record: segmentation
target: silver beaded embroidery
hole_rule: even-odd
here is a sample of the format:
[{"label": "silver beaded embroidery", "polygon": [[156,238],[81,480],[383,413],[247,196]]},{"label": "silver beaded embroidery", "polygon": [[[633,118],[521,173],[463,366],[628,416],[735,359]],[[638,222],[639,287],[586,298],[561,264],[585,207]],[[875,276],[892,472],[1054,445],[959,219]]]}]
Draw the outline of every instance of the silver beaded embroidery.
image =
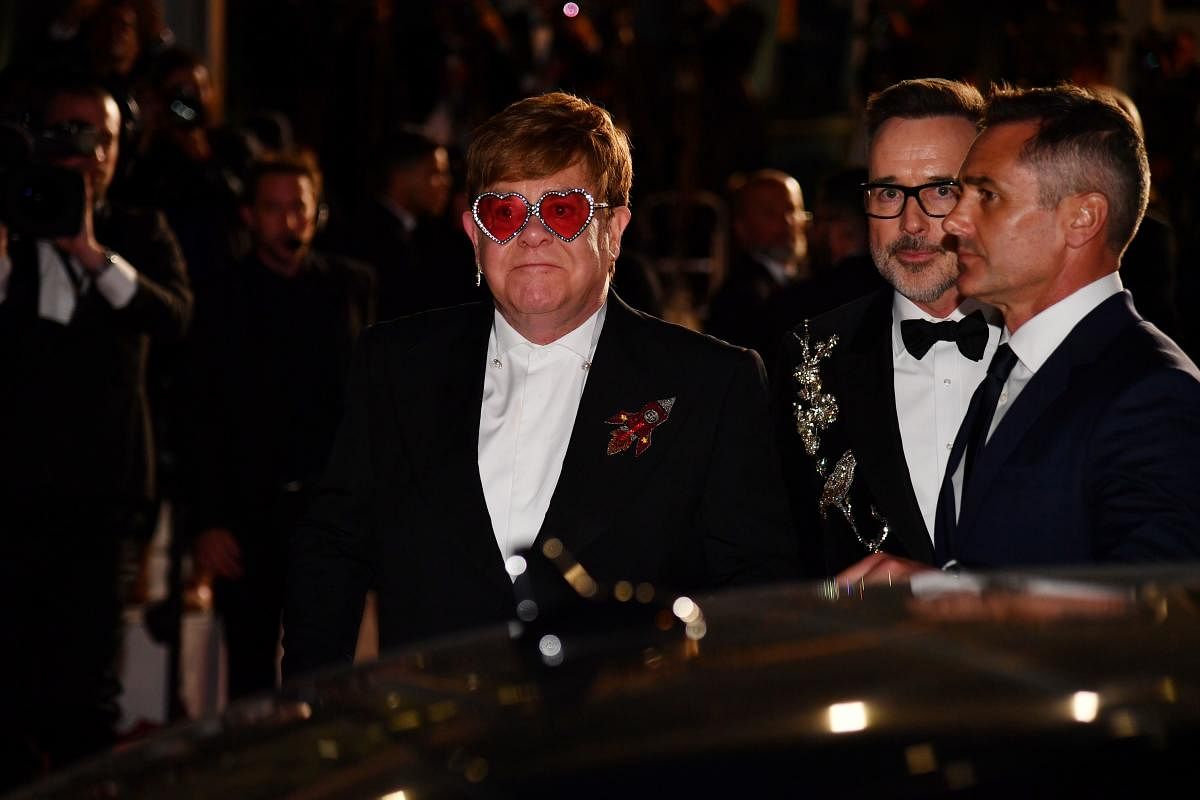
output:
[{"label": "silver beaded embroidery", "polygon": [[820,371],[820,361],[828,357],[838,342],[838,336],[834,335],[814,345],[811,341],[806,320],[803,335],[797,335],[801,345],[801,362],[794,368],[793,377],[798,386],[797,393],[798,399],[794,406],[797,433],[801,436],[806,452],[815,458],[820,447],[820,435],[838,418],[838,407],[836,398],[823,392]]},{"label": "silver beaded embroidery", "polygon": [[828,467],[828,458],[818,455],[821,445],[821,434],[837,421],[839,411],[837,399],[832,395],[824,392],[820,372],[820,363],[830,355],[839,339],[836,334],[814,344],[811,340],[806,319],[803,334],[796,334],[801,346],[801,362],[793,369],[793,377],[797,385],[797,400],[794,404],[796,427],[807,453],[815,459],[815,467],[819,476],[826,479],[817,505],[822,519],[827,518],[828,509],[834,508],[841,512],[858,541],[870,553],[878,552],[890,532],[890,525],[872,504],[869,509],[872,518],[880,523],[880,536],[869,540],[860,533],[849,496],[857,464],[856,456],[850,449],[841,455],[831,471]]}]

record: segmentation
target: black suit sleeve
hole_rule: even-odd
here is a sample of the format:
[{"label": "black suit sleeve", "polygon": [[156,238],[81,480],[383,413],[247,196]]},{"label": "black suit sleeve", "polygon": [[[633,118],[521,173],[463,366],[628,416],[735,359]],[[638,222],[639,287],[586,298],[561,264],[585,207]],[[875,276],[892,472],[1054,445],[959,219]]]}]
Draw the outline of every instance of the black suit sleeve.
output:
[{"label": "black suit sleeve", "polygon": [[1087,489],[1094,523],[1097,560],[1122,562],[1200,559],[1200,495],[1195,488],[1200,471],[1200,384],[1192,374],[1178,370],[1157,371],[1125,390],[1098,425],[1091,462],[1096,471]]},{"label": "black suit sleeve", "polygon": [[101,243],[118,253],[137,270],[137,289],[130,303],[116,313],[122,322],[152,336],[157,347],[178,340],[184,333],[191,317],[193,299],[185,263],[179,245],[161,213],[132,215],[116,232],[101,231],[98,235],[106,237]]},{"label": "black suit sleeve", "polygon": [[374,533],[370,523],[376,492],[372,441],[386,440],[372,426],[373,329],[367,329],[361,338],[350,371],[345,414],[338,431],[323,480],[308,516],[295,533],[291,548],[284,614],[284,673],[288,678],[324,665],[352,662],[366,594],[374,579]]},{"label": "black suit sleeve", "polygon": [[698,517],[703,529],[703,540],[709,567],[718,584],[744,584],[796,577],[795,552],[770,421],[765,370],[757,352],[744,349],[737,356],[716,411],[719,421],[704,499]]}]

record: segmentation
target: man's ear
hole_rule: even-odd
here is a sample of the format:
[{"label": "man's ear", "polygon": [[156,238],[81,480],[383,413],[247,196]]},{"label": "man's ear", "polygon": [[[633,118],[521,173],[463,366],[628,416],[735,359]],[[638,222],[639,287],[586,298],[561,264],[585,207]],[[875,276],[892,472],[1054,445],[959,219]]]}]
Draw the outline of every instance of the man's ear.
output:
[{"label": "man's ear", "polygon": [[477,226],[474,221],[474,217],[470,211],[463,211],[461,218],[461,223],[465,233],[470,239],[473,245],[477,259],[479,250],[479,242],[478,240],[480,233]]},{"label": "man's ear", "polygon": [[632,215],[630,209],[626,206],[619,206],[610,210],[606,228],[607,234],[607,252],[615,262],[620,253],[620,246],[623,233],[631,220]]},{"label": "man's ear", "polygon": [[1109,211],[1109,202],[1107,197],[1099,192],[1087,192],[1065,198],[1063,202],[1063,212],[1065,216],[1065,235],[1067,246],[1074,248],[1080,248],[1106,233]]}]

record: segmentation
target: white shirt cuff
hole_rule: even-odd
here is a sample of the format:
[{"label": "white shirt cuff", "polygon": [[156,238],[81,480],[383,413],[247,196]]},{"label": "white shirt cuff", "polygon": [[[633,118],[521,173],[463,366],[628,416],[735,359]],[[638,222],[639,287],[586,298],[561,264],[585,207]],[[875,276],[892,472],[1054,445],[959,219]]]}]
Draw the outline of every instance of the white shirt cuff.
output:
[{"label": "white shirt cuff", "polygon": [[104,271],[94,282],[95,287],[113,308],[121,309],[130,303],[137,290],[137,270],[118,254],[114,254],[114,258],[112,266]]}]

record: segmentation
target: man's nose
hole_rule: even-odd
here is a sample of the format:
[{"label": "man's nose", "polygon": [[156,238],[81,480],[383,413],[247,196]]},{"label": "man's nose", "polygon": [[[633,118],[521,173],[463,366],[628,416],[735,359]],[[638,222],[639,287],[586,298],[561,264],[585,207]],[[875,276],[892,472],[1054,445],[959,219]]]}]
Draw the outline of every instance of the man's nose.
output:
[{"label": "man's nose", "polygon": [[553,237],[553,235],[536,215],[531,215],[525,227],[518,236],[517,239],[523,246],[531,247],[535,247],[539,246],[549,239]]},{"label": "man's nose", "polygon": [[943,229],[947,234],[958,237],[962,237],[968,233],[970,228],[970,221],[963,201],[961,198],[948,215],[944,217],[942,223]]},{"label": "man's nose", "polygon": [[900,227],[905,233],[915,234],[928,230],[931,220],[920,206],[916,196],[910,196],[906,200],[900,219]]}]

